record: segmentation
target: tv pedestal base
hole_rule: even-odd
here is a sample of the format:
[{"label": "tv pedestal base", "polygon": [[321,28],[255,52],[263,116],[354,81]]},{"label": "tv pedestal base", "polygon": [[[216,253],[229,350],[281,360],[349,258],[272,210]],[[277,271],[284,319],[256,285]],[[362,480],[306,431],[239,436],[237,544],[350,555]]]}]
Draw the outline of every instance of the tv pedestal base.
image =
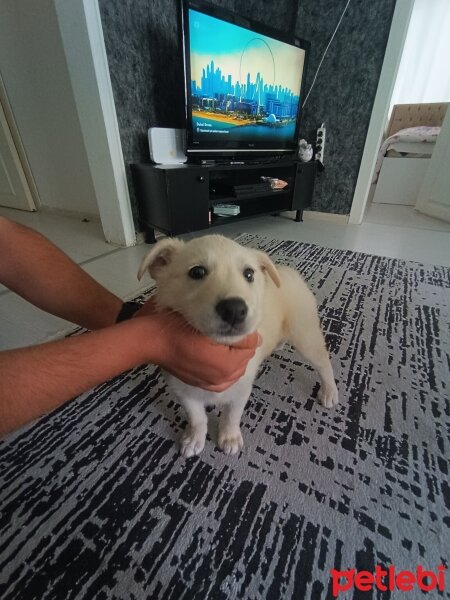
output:
[{"label": "tv pedestal base", "polygon": [[[158,230],[171,236],[207,229],[215,226],[261,215],[278,214],[285,211],[296,211],[295,222],[302,222],[303,210],[311,205],[317,167],[317,162],[302,163],[296,160],[284,159],[279,161],[243,164],[230,164],[196,165],[186,164],[174,165],[132,164],[131,169],[134,187],[139,206],[141,223],[144,229],[146,243],[155,243],[154,229]],[[235,216],[219,216],[214,214],[213,209],[216,204],[231,204],[239,206],[240,213]],[[282,190],[273,190],[268,186],[262,185],[261,177],[269,177],[284,180],[288,185]]]},{"label": "tv pedestal base", "polygon": [[153,227],[149,227],[145,226],[144,229],[144,240],[146,244],[152,244],[156,243],[155,231]]}]

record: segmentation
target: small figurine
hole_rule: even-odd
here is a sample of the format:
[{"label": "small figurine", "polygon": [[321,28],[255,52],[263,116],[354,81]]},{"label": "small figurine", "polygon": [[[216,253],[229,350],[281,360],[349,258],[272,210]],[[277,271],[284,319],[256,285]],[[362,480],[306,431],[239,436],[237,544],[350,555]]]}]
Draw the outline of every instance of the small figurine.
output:
[{"label": "small figurine", "polygon": [[312,159],[313,155],[313,149],[311,144],[308,144],[306,140],[302,139],[299,141],[298,148],[298,155],[299,159],[303,162],[308,162]]}]

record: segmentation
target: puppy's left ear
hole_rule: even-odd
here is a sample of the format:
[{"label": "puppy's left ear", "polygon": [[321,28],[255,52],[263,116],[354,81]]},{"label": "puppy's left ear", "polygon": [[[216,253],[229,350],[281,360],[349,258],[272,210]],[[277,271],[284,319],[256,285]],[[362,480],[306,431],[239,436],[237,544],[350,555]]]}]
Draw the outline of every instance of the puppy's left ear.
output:
[{"label": "puppy's left ear", "polygon": [[278,271],[275,265],[271,260],[267,254],[261,251],[257,251],[259,261],[262,271],[268,275],[272,280],[278,289],[281,285],[281,282]]}]

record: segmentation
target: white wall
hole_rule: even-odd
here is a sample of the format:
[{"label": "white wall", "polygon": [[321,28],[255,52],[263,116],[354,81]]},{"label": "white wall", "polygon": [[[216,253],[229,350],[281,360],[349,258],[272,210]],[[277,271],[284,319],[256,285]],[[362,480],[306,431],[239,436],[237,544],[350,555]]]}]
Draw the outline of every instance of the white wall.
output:
[{"label": "white wall", "polygon": [[387,121],[390,104],[407,33],[414,4],[414,0],[397,0],[395,7],[384,59],[373,107],[358,177],[349,218],[349,223],[358,225],[362,222],[368,198],[379,149]]},{"label": "white wall", "polygon": [[42,206],[65,212],[76,212],[87,215],[98,216],[97,202],[65,56],[53,0],[0,0],[0,71],[38,190]]},{"label": "white wall", "polygon": [[394,89],[391,101],[391,109],[395,104],[414,103],[450,102],[450,0],[415,0],[404,48]]},{"label": "white wall", "polygon": [[88,159],[91,169],[103,231],[107,241],[122,246],[135,245],[136,237],[129,195],[124,161],[103,33],[99,8],[97,0],[54,0],[67,63],[70,75]]}]

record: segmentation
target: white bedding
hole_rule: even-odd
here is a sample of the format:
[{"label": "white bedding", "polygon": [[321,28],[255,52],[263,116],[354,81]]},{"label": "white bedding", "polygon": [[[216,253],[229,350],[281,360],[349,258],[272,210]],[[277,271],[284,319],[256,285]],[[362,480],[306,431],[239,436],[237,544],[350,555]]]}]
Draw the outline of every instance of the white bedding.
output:
[{"label": "white bedding", "polygon": [[418,126],[405,129],[399,131],[385,140],[380,148],[373,179],[373,183],[377,182],[382,165],[385,156],[390,156],[401,157],[405,156],[418,158],[422,157],[427,158],[431,157],[436,140],[441,128],[439,127]]},{"label": "white bedding", "polygon": [[435,144],[434,142],[410,142],[398,141],[392,143],[389,149],[384,156],[395,156],[402,157],[400,156],[421,157],[428,158],[432,155]]}]

